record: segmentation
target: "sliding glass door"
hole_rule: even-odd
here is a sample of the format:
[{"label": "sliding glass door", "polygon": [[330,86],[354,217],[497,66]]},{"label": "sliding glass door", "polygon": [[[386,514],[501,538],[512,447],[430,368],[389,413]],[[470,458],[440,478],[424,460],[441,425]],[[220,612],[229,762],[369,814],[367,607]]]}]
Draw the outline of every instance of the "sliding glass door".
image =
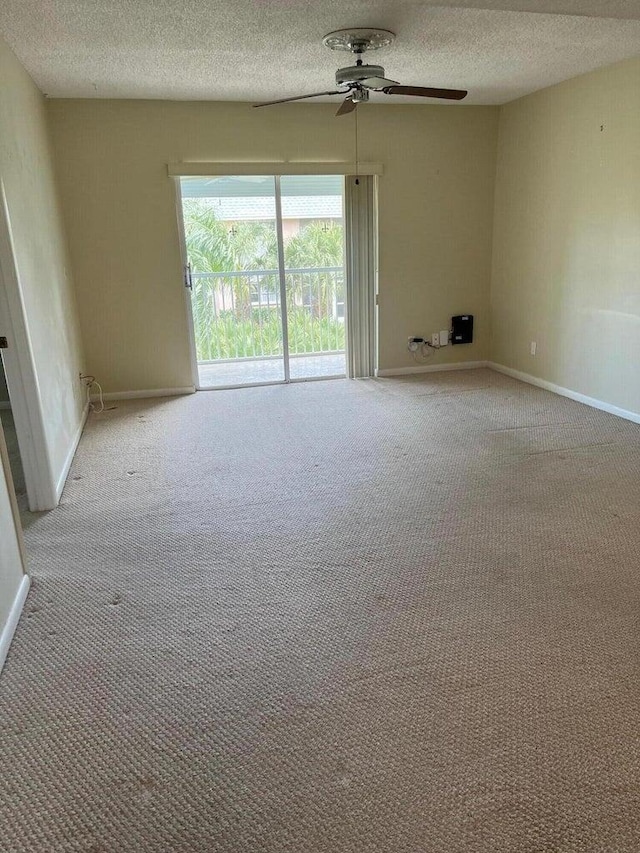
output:
[{"label": "sliding glass door", "polygon": [[191,288],[194,346],[199,388],[229,387],[345,375],[343,180],[342,176],[227,176],[223,177],[184,177],[180,179],[186,258],[185,283]]},{"label": "sliding glass door", "polygon": [[343,198],[344,180],[342,176],[283,176],[280,180],[282,214],[290,376],[294,379],[345,375],[345,316]]},{"label": "sliding glass door", "polygon": [[285,377],[282,305],[278,263],[275,178],[266,176],[181,178],[182,211],[188,268],[185,281],[191,288],[191,304],[199,384],[200,388],[284,381]]}]

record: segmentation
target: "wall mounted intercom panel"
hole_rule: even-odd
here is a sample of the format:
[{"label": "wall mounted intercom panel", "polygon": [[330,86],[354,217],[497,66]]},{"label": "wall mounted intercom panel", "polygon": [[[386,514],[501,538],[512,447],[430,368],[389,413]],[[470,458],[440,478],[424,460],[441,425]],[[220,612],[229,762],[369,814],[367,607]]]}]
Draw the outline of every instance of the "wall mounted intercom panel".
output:
[{"label": "wall mounted intercom panel", "polygon": [[451,321],[452,325],[452,330],[451,341],[452,345],[461,344],[467,344],[473,342],[473,315],[460,315],[452,317]]}]

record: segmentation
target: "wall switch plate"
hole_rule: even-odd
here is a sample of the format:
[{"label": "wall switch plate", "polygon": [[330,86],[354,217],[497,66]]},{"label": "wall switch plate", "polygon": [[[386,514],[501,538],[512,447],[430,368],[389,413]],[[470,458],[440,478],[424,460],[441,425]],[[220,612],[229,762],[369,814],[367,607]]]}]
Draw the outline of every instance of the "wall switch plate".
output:
[{"label": "wall switch plate", "polygon": [[436,332],[432,334],[431,339],[431,343],[433,347],[439,347],[440,345],[440,341],[439,334],[440,333]]},{"label": "wall switch plate", "polygon": [[537,346],[537,342],[533,341],[531,341],[530,346],[530,355],[532,356],[536,356]]},{"label": "wall switch plate", "polygon": [[441,330],[439,334],[439,344],[442,348],[442,346],[447,346],[449,342],[449,330]]}]

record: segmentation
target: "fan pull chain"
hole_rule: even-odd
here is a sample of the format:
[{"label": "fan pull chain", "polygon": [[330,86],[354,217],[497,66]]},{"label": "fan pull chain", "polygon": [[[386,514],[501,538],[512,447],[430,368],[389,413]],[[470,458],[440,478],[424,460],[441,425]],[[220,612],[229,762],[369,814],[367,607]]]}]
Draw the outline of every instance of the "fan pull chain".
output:
[{"label": "fan pull chain", "polygon": [[357,108],[354,110],[355,130],[355,169],[356,173],[355,180],[355,184],[359,186],[359,172],[358,149],[358,114],[359,110]]}]

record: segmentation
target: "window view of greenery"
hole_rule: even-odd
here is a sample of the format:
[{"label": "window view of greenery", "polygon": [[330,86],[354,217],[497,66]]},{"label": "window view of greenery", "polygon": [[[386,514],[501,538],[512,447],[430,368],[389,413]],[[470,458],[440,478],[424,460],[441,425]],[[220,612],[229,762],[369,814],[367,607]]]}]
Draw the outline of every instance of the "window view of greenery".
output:
[{"label": "window view of greenery", "polygon": [[[282,354],[282,341],[277,241],[274,221],[220,221],[208,199],[195,198],[182,201],[187,249],[192,269],[193,290],[192,299],[197,357],[197,361],[274,356]],[[345,350],[344,313],[343,234],[341,220],[315,220],[285,224],[284,239],[289,347],[291,354],[325,353]]]}]

